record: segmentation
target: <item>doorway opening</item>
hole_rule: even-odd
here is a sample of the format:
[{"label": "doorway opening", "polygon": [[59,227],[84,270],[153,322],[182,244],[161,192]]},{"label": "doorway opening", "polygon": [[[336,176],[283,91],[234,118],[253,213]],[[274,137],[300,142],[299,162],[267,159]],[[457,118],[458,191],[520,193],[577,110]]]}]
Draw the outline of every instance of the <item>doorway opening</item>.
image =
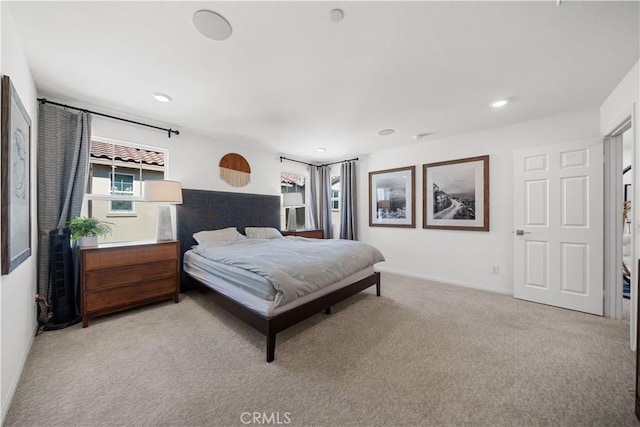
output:
[{"label": "doorway opening", "polygon": [[622,245],[620,249],[622,253],[622,290],[621,295],[622,313],[622,319],[626,321],[630,321],[631,273],[633,266],[633,245],[632,218],[634,210],[633,191],[633,175],[632,171],[633,157],[633,142],[631,128],[630,127],[622,133],[622,186]]},{"label": "doorway opening", "polygon": [[630,114],[605,138],[605,255],[605,303],[604,312],[605,316],[630,322],[630,347],[635,348],[633,319],[637,316],[633,301],[638,300],[633,284],[636,279],[635,252],[635,228],[634,213],[637,208],[634,204],[634,185],[636,173],[634,141],[632,127],[632,114]]}]

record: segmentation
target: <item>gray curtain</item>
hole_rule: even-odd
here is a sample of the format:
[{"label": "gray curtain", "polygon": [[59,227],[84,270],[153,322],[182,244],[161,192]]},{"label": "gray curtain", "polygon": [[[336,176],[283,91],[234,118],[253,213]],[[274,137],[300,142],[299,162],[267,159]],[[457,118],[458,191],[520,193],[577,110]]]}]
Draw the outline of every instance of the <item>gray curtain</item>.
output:
[{"label": "gray curtain", "polygon": [[[40,103],[39,110],[37,175],[38,191],[38,294],[49,302],[49,232],[66,226],[67,221],[80,214],[87,183],[91,129],[91,115],[84,112],[76,113],[48,104]],[[41,322],[48,313],[41,313]]]},{"label": "gray curtain", "polygon": [[355,161],[348,161],[341,164],[341,170],[340,213],[340,239],[357,240],[357,222],[356,199],[356,166]]},{"label": "gray curtain", "polygon": [[309,179],[310,197],[310,201],[308,204],[310,212],[309,213],[310,223],[308,228],[314,229],[318,228],[318,186],[318,171],[316,166],[308,166]]},{"label": "gray curtain", "polygon": [[320,166],[318,169],[318,191],[319,227],[323,230],[325,239],[330,239],[333,237],[332,228],[332,217],[331,194],[331,187],[330,166]]}]

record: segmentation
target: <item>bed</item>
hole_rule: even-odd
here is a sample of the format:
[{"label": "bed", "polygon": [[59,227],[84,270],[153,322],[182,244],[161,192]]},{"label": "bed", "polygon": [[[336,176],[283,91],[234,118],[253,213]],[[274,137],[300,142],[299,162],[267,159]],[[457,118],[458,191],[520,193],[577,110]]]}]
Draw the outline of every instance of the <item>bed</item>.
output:
[{"label": "bed", "polygon": [[[372,286],[376,285],[376,295],[380,297],[380,275],[370,266],[362,268],[345,278],[310,292],[291,301],[287,298],[279,303],[254,296],[243,288],[243,272],[228,276],[212,276],[206,270],[213,268],[200,254],[195,254],[191,249],[196,243],[192,235],[201,231],[236,227],[239,232],[244,233],[246,227],[266,227],[279,228],[280,218],[280,196],[273,196],[183,189],[183,204],[177,206],[177,228],[181,249],[181,285],[182,291],[193,289],[208,293],[218,305],[266,336],[266,360],[271,363],[275,357],[276,334],[281,331],[321,311],[329,314],[331,306]],[[293,237],[286,240],[301,240],[311,244],[308,239]],[[233,270],[230,266],[225,266],[224,270]]]}]

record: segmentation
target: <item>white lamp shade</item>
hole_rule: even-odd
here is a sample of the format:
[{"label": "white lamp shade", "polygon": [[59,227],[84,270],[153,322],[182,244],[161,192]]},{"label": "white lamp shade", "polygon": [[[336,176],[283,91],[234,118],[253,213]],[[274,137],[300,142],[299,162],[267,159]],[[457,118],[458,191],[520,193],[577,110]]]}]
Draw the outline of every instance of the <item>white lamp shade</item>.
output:
[{"label": "white lamp shade", "polygon": [[169,204],[182,204],[182,188],[180,182],[165,180],[151,180],[145,182],[144,202],[159,202]]},{"label": "white lamp shade", "polygon": [[295,192],[292,192],[288,193],[284,193],[283,196],[283,206],[286,207],[299,207],[304,206],[302,195],[303,194]]}]

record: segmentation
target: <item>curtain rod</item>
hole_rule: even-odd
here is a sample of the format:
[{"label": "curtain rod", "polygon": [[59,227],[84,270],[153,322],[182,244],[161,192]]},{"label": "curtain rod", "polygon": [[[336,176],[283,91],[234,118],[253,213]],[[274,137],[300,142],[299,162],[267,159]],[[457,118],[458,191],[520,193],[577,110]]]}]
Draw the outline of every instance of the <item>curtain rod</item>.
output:
[{"label": "curtain rod", "polygon": [[297,160],[292,159],[282,156],[280,156],[280,162],[282,162],[284,160],[291,161],[289,162],[294,162],[307,165],[310,166],[319,166],[313,164]]},{"label": "curtain rod", "polygon": [[68,105],[50,101],[45,98],[37,98],[37,102],[38,101],[43,104],[50,104],[66,108],[84,112],[113,119],[156,129],[166,131],[169,139],[171,138],[171,134],[179,135],[179,130],[170,129],[164,128],[157,126],[139,122],[106,114],[93,111]]},{"label": "curtain rod", "polygon": [[357,161],[360,159],[358,158],[354,158],[346,160],[338,161],[335,162],[318,165],[305,162],[288,158],[283,156],[280,156],[280,161],[286,160],[289,161],[307,165],[310,166],[320,167],[332,165],[351,161]]},{"label": "curtain rod", "polygon": [[353,161],[357,161],[360,159],[356,157],[356,158],[349,159],[345,160],[339,161],[334,162],[321,165],[319,166],[326,166],[333,165],[335,164],[348,162]]}]

